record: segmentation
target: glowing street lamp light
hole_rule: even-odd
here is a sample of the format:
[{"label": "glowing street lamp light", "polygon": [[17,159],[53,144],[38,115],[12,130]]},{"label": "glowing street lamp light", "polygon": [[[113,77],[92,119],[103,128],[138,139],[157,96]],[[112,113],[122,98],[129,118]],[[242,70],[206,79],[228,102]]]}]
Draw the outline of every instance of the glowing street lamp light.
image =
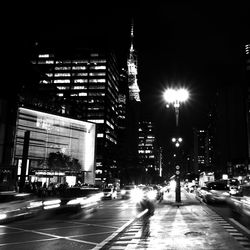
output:
[{"label": "glowing street lamp light", "polygon": [[175,143],[175,146],[178,147],[180,146],[180,143],[184,140],[180,137],[178,138],[172,138],[172,142]]},{"label": "glowing street lamp light", "polygon": [[189,94],[188,90],[183,88],[177,89],[175,89],[169,88],[165,90],[164,94],[164,98],[167,103],[167,107],[168,107],[172,104],[173,105],[175,109],[176,119],[176,125],[178,128],[179,118],[179,108],[181,103],[183,103],[189,99]]}]

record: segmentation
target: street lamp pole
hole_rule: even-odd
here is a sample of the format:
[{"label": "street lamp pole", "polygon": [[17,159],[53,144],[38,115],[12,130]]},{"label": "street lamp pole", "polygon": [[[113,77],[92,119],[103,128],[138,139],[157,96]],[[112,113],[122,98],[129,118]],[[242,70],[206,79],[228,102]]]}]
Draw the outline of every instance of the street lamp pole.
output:
[{"label": "street lamp pole", "polygon": [[176,127],[180,126],[179,125],[179,111],[180,103],[177,99],[174,104],[175,111],[176,121]]},{"label": "street lamp pole", "polygon": [[[186,89],[180,88],[182,89],[167,89],[164,94],[164,99],[165,99],[167,103],[167,106],[168,108],[171,103],[173,105],[175,110],[176,125],[177,129],[179,125],[179,112],[180,104],[188,99],[189,95],[188,91]],[[180,181],[180,167],[177,163],[175,167],[176,171],[176,190],[175,188],[176,194],[176,202],[180,203],[181,202]],[[182,142],[182,138],[181,137],[177,139],[176,138],[172,138],[172,142],[176,143],[175,144],[175,147],[179,147],[181,142]]]}]

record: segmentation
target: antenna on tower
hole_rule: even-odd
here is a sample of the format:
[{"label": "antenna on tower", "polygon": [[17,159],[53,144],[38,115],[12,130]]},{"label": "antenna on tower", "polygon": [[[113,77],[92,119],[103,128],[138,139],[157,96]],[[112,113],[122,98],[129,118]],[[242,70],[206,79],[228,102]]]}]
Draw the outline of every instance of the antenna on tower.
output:
[{"label": "antenna on tower", "polygon": [[132,17],[131,24],[131,44],[130,51],[134,51],[134,47],[133,49],[134,45],[133,46],[134,38],[134,20]]}]

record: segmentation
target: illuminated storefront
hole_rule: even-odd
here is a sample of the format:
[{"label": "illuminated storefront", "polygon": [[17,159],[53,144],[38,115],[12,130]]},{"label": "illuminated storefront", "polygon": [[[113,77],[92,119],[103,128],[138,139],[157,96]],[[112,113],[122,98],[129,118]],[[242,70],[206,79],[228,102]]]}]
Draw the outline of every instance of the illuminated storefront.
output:
[{"label": "illuminated storefront", "polygon": [[58,152],[78,160],[80,167],[80,171],[84,176],[84,183],[94,184],[95,176],[95,160],[96,126],[95,124],[46,113],[24,108],[19,108],[18,112],[15,144],[14,161],[18,167],[18,175],[20,175],[20,171],[21,165],[25,131],[30,131],[30,135],[26,175],[35,180],[40,179],[43,181],[50,182],[53,177],[55,182],[61,181],[63,178],[70,181],[72,185],[75,178],[71,176],[78,174],[71,170],[64,171],[61,169],[55,171],[49,167],[46,160],[50,154]]}]

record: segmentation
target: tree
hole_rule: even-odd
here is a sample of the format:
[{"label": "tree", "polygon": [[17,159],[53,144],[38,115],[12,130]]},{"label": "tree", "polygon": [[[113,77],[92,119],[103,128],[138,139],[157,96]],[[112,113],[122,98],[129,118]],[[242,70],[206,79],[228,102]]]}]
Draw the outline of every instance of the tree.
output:
[{"label": "tree", "polygon": [[47,162],[50,168],[51,169],[55,171],[69,171],[80,172],[81,168],[81,165],[78,160],[70,156],[64,154],[60,152],[51,152],[48,157]]}]

